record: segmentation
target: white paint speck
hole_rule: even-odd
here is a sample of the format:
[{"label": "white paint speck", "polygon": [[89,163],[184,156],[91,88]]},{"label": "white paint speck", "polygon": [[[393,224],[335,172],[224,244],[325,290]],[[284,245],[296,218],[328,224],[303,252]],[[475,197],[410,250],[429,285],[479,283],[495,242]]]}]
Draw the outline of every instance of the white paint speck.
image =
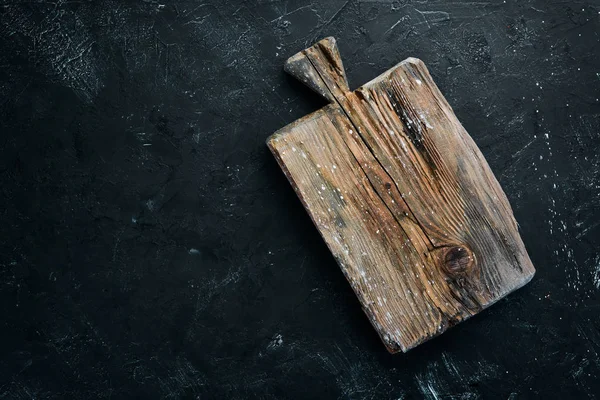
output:
[{"label": "white paint speck", "polygon": [[149,211],[154,211],[155,207],[155,204],[153,200],[150,199],[146,201],[146,207],[147,207]]},{"label": "white paint speck", "polygon": [[278,335],[275,335],[269,344],[268,343],[267,349],[269,349],[271,350],[279,348],[283,343],[282,335],[280,334],[276,334]]}]

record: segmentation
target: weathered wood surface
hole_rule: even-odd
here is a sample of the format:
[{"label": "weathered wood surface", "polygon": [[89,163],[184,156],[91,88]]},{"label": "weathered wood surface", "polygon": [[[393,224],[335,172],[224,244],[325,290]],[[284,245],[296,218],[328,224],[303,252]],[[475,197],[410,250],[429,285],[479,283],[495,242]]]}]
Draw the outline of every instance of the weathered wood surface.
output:
[{"label": "weathered wood surface", "polygon": [[289,59],[285,69],[329,100],[331,104],[285,127],[269,138],[268,144],[361,302],[363,308],[390,352],[406,351],[480,311],[529,281],[535,272],[521,239],[508,201],[482,154],[460,123],[433,81],[424,63],[411,57],[353,92],[349,91],[342,64],[334,39],[328,38]]}]

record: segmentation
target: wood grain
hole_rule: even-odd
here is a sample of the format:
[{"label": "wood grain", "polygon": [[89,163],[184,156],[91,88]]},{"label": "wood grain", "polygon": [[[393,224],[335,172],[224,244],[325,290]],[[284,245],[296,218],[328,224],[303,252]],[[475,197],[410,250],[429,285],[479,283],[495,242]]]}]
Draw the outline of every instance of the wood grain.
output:
[{"label": "wood grain", "polygon": [[419,59],[409,58],[353,92],[349,91],[341,60],[334,39],[328,38],[290,58],[285,69],[332,102],[329,105],[285,127],[270,137],[268,144],[358,297],[364,310],[390,352],[406,351],[477,313],[528,282],[535,272],[521,239],[509,202],[480,151],[460,123],[433,81],[425,65]]}]

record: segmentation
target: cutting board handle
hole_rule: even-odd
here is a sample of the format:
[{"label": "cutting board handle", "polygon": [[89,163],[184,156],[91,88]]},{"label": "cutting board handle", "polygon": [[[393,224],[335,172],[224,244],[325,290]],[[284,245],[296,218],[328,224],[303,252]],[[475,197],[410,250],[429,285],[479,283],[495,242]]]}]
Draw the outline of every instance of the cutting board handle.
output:
[{"label": "cutting board handle", "polygon": [[288,59],[284,66],[284,70],[291,75],[303,82],[314,91],[322,96],[332,102],[349,91],[348,84],[343,65],[337,46],[336,41],[333,37],[327,37],[308,48],[296,54]]}]

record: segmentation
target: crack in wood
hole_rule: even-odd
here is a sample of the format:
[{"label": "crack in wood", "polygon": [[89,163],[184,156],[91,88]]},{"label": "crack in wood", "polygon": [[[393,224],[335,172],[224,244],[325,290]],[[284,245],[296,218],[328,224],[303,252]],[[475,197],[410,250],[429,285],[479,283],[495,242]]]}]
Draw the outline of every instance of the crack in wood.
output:
[{"label": "crack in wood", "polygon": [[[391,176],[386,172],[385,168],[377,158],[372,148],[365,141],[360,128],[350,113],[344,106],[332,88],[328,85],[326,80],[317,66],[317,61],[313,59],[310,53],[304,50],[304,53],[315,71],[322,81],[334,100],[339,106],[355,129],[357,133],[361,138],[363,143],[369,150],[374,159],[394,184],[396,190],[400,191],[397,184]],[[433,250],[436,247],[431,240],[422,225],[418,220],[405,199],[401,199],[408,210],[409,210],[411,219],[421,228],[423,236],[427,238]],[[403,230],[402,221],[398,219],[394,212],[390,209],[385,201],[381,196],[361,164],[357,159],[358,164],[365,173],[376,193],[380,196],[382,203],[386,205]],[[326,47],[319,43],[317,46],[325,56],[330,65],[338,64]],[[391,188],[391,184],[388,182],[385,184],[387,189]],[[349,147],[351,153],[352,153],[356,160],[356,156]]]}]

